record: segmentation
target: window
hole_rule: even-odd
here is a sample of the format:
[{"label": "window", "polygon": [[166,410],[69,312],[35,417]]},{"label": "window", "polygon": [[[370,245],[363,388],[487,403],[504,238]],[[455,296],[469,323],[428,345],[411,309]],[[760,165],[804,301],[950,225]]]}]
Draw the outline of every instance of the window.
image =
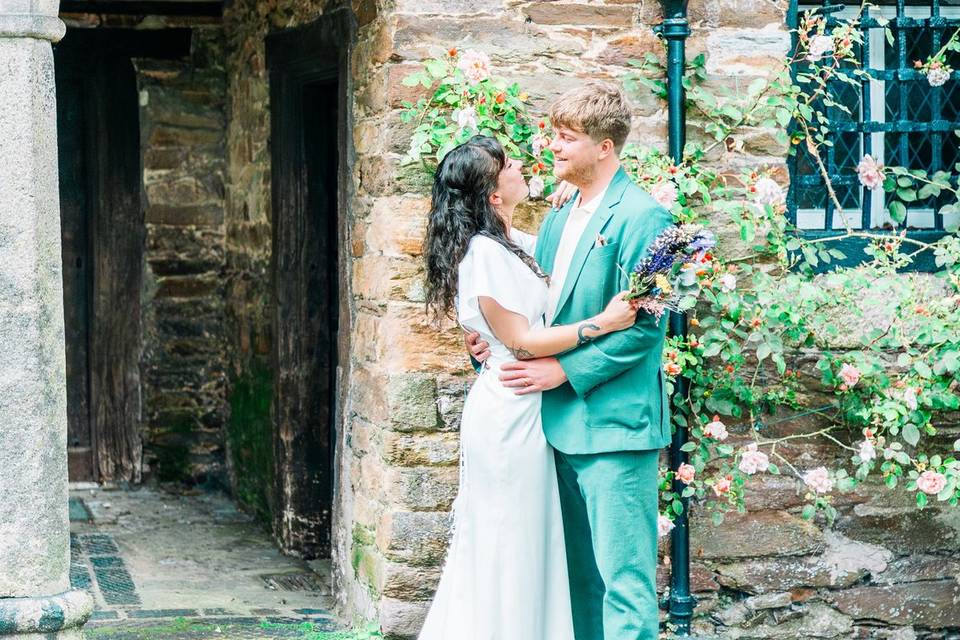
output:
[{"label": "window", "polygon": [[[954,171],[960,160],[960,138],[953,131],[960,129],[960,73],[954,72],[942,87],[931,87],[925,76],[914,68],[914,63],[936,53],[960,25],[960,6],[940,6],[940,0],[909,6],[902,0],[894,5],[870,7],[862,16],[863,44],[855,49],[863,69],[870,75],[858,86],[835,80],[829,85],[833,99],[850,110],[849,115],[840,108],[820,105],[830,122],[832,146],[823,148],[822,157],[842,208],[837,210],[827,195],[819,171],[806,149],[801,147],[788,163],[791,175],[788,215],[805,236],[832,235],[848,226],[857,229],[892,229],[895,225],[888,212],[889,197],[880,189],[868,191],[859,184],[855,169],[862,155],[869,154],[881,163],[934,172],[940,170]],[[941,207],[953,201],[951,192],[911,203],[905,223],[910,235],[933,241],[959,221],[958,214],[938,214]],[[820,6],[829,23],[856,17],[860,10],[856,5],[839,8],[829,1]],[[793,0],[788,18],[793,29],[799,23],[797,14],[815,7],[799,5]],[[849,261],[858,261],[862,256],[861,246],[844,246]],[[954,70],[960,68],[960,55],[947,51],[947,61]],[[932,256],[924,256],[914,267],[927,270],[932,264]],[[883,22],[893,35],[893,43],[887,41]]]}]

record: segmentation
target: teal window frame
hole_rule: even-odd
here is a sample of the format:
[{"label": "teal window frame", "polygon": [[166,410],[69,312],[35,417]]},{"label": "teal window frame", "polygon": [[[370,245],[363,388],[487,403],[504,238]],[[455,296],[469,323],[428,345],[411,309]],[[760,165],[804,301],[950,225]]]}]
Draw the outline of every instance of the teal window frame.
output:
[{"label": "teal window frame", "polygon": [[[931,243],[945,236],[951,222],[938,212],[942,202],[934,201],[911,207],[905,225],[893,226],[886,210],[886,197],[881,191],[871,192],[859,184],[852,161],[868,154],[889,164],[936,171],[956,169],[945,162],[945,156],[960,164],[960,138],[952,132],[960,128],[960,73],[954,71],[944,87],[930,87],[924,75],[913,68],[913,60],[934,54],[960,25],[960,8],[950,4],[943,12],[940,0],[914,4],[901,0],[882,6],[873,6],[861,21],[864,43],[859,47],[860,65],[867,73],[858,90],[839,80],[829,84],[834,98],[851,108],[853,118],[836,107],[824,107],[831,129],[828,137],[834,144],[825,148],[823,160],[844,210],[838,211],[826,196],[822,178],[813,170],[805,149],[800,147],[788,159],[790,182],[787,197],[787,217],[804,239],[837,236],[845,230],[844,217],[856,228],[895,234],[906,228],[909,237]],[[861,263],[865,258],[866,238],[847,238],[835,244],[847,257],[831,264],[850,265]],[[813,5],[791,0],[787,18],[792,34],[793,51],[798,45],[796,30],[801,13]],[[828,0],[817,5],[830,25],[847,6]],[[909,270],[932,272],[935,268],[932,252],[926,251],[917,256]],[[883,16],[895,39],[892,46],[887,43],[879,16]],[[929,50],[916,50],[929,37]],[[927,156],[925,164],[915,162],[921,153]],[[960,58],[951,65],[960,68]],[[926,224],[915,224],[924,217]]]}]

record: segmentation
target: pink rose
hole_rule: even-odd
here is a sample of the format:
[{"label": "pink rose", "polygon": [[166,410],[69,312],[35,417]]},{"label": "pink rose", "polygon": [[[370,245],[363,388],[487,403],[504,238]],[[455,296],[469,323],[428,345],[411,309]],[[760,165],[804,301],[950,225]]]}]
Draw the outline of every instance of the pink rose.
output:
[{"label": "pink rose", "polygon": [[472,84],[477,84],[490,77],[490,70],[489,72],[490,60],[486,53],[471,50],[464,52],[457,65],[457,66],[464,74],[468,81]]},{"label": "pink rose", "polygon": [[841,368],[838,375],[847,387],[848,388],[854,387],[858,382],[861,376],[861,372],[854,366],[848,363],[844,363]]},{"label": "pink rose", "polygon": [[676,478],[683,483],[689,485],[694,479],[696,471],[694,466],[683,462],[678,468],[676,472]]},{"label": "pink rose", "polygon": [[860,183],[868,189],[873,190],[883,185],[884,177],[883,166],[868,154],[863,157],[857,167],[857,172]]},{"label": "pink rose", "polygon": [[666,180],[655,184],[650,191],[650,195],[664,208],[669,209],[677,202],[678,196],[677,190],[675,185],[672,181]]},{"label": "pink rose", "polygon": [[719,420],[719,416],[714,415],[712,423],[711,422],[704,426],[703,432],[704,436],[722,441],[728,437],[728,433],[724,423]]},{"label": "pink rose", "polygon": [[865,441],[861,442],[858,449],[858,455],[862,463],[863,462],[867,462],[876,458],[876,451],[872,442],[866,439]]},{"label": "pink rose", "polygon": [[745,474],[750,475],[767,470],[769,466],[769,460],[766,454],[757,450],[757,443],[751,443],[742,451],[739,469]]},{"label": "pink rose", "polygon": [[675,526],[672,520],[666,516],[662,514],[658,515],[658,537],[662,537],[670,533],[670,532]]},{"label": "pink rose", "polygon": [[829,493],[833,487],[833,482],[829,477],[828,470],[824,467],[819,467],[808,471],[803,476],[803,480],[807,487],[818,493]]},{"label": "pink rose", "polygon": [[947,481],[945,475],[935,471],[927,470],[922,473],[917,480],[917,485],[918,489],[927,494],[934,495],[939,493],[945,486]]},{"label": "pink rose", "polygon": [[712,488],[716,496],[720,496],[728,493],[731,487],[732,481],[728,475],[727,477],[721,477],[717,479]]},{"label": "pink rose", "polygon": [[679,375],[682,371],[682,367],[675,363],[671,362],[664,365],[664,371],[668,376],[673,377]]}]

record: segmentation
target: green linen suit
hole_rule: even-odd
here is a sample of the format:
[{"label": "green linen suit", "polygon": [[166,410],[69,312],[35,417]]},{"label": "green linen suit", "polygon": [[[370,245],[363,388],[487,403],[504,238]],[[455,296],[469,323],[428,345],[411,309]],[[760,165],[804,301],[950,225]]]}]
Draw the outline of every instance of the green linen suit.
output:
[{"label": "green linen suit", "polygon": [[[633,327],[601,337],[557,356],[569,382],[542,394],[542,423],[547,440],[555,449],[565,534],[576,640],[656,640],[658,630],[656,583],[658,491],[657,480],[659,450],[670,441],[669,407],[661,365],[667,315],[660,321],[642,311]],[[671,215],[628,177],[621,167],[614,176],[598,209],[593,213],[575,249],[553,318],[553,325],[576,323],[599,313],[616,293],[628,287],[627,275],[644,256],[655,237],[674,222]],[[536,257],[545,272],[552,272],[560,238],[576,197],[564,207],[549,214],[540,228]]]}]

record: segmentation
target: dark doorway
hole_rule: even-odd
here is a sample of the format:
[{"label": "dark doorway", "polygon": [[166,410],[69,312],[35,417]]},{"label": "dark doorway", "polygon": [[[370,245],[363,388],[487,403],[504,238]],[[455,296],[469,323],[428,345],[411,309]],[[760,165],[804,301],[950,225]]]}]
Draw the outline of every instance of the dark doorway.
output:
[{"label": "dark doorway", "polygon": [[63,40],[54,46],[57,102],[61,221],[66,339],[69,477],[71,481],[139,481],[141,464],[140,420],[140,307],[144,229],[140,197],[141,167],[136,77],[131,57],[189,51],[189,31],[147,33],[118,30],[69,29]]},{"label": "dark doorway", "polygon": [[337,402],[336,380],[341,290],[341,275],[338,270],[342,221],[346,133],[346,54],[352,23],[347,12],[337,12],[305,27],[275,34],[267,39],[267,56],[270,75],[272,176],[274,320],[274,369],[276,373],[274,404],[276,491],[275,532],[283,550],[307,557],[329,557],[331,549]]}]

